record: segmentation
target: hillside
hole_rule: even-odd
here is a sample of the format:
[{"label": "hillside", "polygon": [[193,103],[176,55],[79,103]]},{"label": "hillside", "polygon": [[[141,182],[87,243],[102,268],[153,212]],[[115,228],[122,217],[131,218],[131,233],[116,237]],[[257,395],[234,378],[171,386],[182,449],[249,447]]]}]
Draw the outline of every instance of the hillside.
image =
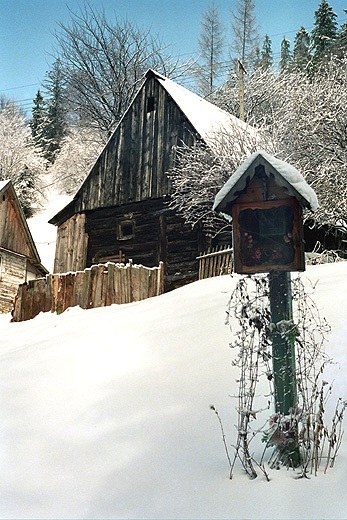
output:
[{"label": "hillside", "polygon": [[[1,518],[253,518],[291,518],[334,519],[347,517],[345,486],[347,475],[347,444],[344,440],[334,468],[309,479],[297,480],[294,471],[269,470],[271,482],[260,476],[251,482],[240,466],[236,467],[234,479],[228,480],[229,471],[218,422],[209,405],[214,404],[221,414],[229,446],[235,441],[236,403],[230,396],[236,391],[236,371],[231,365],[233,352],[228,346],[231,339],[229,327],[225,325],[226,307],[237,277],[225,276],[197,282],[161,296],[137,303],[85,311],[75,307],[61,315],[43,314],[28,322],[9,323],[9,315],[1,316],[1,401],[0,412],[1,434]],[[328,413],[334,408],[336,396],[346,397],[347,337],[346,299],[347,285],[347,262],[310,267],[303,276],[307,289],[333,328],[326,350],[338,363],[329,369],[328,380],[334,380],[335,395],[327,404]]]}]

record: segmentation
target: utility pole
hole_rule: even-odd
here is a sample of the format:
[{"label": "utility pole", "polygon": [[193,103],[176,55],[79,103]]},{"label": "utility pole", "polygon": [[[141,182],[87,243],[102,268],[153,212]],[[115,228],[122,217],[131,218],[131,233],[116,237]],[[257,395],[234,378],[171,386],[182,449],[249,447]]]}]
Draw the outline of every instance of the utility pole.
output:
[{"label": "utility pole", "polygon": [[238,59],[238,67],[239,87],[239,101],[240,107],[239,118],[243,121],[245,120],[244,115],[244,76],[247,72],[245,68],[240,59]]}]

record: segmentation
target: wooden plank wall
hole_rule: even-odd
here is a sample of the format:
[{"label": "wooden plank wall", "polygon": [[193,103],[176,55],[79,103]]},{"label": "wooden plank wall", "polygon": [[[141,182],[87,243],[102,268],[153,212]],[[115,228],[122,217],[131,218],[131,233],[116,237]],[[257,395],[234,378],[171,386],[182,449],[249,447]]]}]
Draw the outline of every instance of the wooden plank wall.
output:
[{"label": "wooden plank wall", "polygon": [[87,266],[86,261],[88,241],[88,236],[85,231],[85,219],[86,217],[84,213],[80,214],[78,213],[74,215],[60,226],[57,231],[57,236],[54,267],[54,273],[60,273],[70,271],[78,271],[82,270]]},{"label": "wooden plank wall", "polygon": [[19,213],[16,209],[16,204],[9,188],[4,194],[3,192],[0,202],[0,246],[7,249],[32,258],[32,251],[28,243],[27,237],[24,230],[23,225],[20,219]]},{"label": "wooden plank wall", "polygon": [[232,272],[232,250],[229,246],[225,246],[221,245],[214,248],[210,248],[207,252],[203,253],[197,258],[199,261],[199,280],[207,278],[229,274]]},{"label": "wooden plank wall", "polygon": [[[179,108],[155,78],[150,78],[138,94],[121,121],[112,137],[77,194],[73,212],[81,212],[96,208],[126,204],[130,202],[162,197],[170,193],[170,183],[166,173],[174,159],[173,146],[183,142],[189,145],[193,144],[195,139],[193,127],[186,119]],[[154,110],[148,111],[148,101],[151,97],[154,101]]]},{"label": "wooden plank wall", "polygon": [[62,274],[49,274],[44,278],[30,281],[19,286],[13,309],[13,321],[23,321],[33,318],[41,312],[54,312],[60,314],[70,307],[77,306],[86,309],[133,302],[162,294],[164,290],[164,266],[161,262],[159,267],[149,268],[139,265],[133,265],[131,261],[127,264],[119,264],[111,263],[95,265],[82,271]]},{"label": "wooden plank wall", "polygon": [[13,307],[13,302],[17,292],[18,286],[20,284],[26,279],[26,259],[25,257],[0,248],[0,313],[7,313],[11,311]]}]

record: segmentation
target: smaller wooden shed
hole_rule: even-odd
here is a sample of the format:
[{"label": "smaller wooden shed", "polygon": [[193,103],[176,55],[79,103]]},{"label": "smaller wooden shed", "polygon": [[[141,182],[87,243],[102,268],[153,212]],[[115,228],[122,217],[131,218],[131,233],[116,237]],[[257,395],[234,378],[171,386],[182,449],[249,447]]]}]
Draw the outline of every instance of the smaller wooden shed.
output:
[{"label": "smaller wooden shed", "polygon": [[306,208],[314,211],[318,206],[316,194],[296,168],[289,164],[270,155],[264,151],[258,151],[253,154],[241,165],[217,194],[213,208],[217,212],[224,214],[227,220],[232,220],[233,248],[233,262],[235,272],[242,274],[252,274],[261,272],[280,271],[300,271],[305,269],[302,210]]},{"label": "smaller wooden shed", "polygon": [[13,301],[18,289],[19,284],[44,276],[48,273],[47,269],[42,265],[39,255],[31,234],[23,211],[12,184],[11,180],[0,181],[0,312],[5,313],[10,312],[13,307]]}]

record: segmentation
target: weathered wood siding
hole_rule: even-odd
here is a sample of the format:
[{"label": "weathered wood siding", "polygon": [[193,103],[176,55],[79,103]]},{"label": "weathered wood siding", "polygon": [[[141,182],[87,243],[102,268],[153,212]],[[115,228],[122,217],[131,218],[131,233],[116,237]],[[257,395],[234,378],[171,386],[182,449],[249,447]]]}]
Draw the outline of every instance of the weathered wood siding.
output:
[{"label": "weathered wood siding", "polygon": [[[72,202],[50,221],[59,225],[56,250],[54,272],[76,271],[100,262],[113,261],[120,262],[130,260],[153,268],[162,260],[165,264],[165,289],[168,290],[198,278],[198,268],[197,256],[206,246],[199,231],[184,225],[183,220],[167,207],[165,200],[170,193],[170,182],[166,174],[174,160],[174,146],[183,142],[190,146],[196,141],[196,131],[175,103],[155,77],[148,78],[125,114],[113,135]],[[133,225],[133,233],[125,237],[119,236],[119,228],[123,223]]]},{"label": "weathered wood siding", "polygon": [[[183,280],[192,280],[197,279],[198,263],[196,259],[201,247],[204,243],[200,232],[184,225],[183,220],[170,210],[163,199],[152,199],[146,201],[92,211],[86,213],[86,232],[88,236],[88,252],[86,266],[90,266],[97,262],[116,261],[127,261],[131,259],[135,262],[149,267],[153,267],[162,261],[166,266],[166,290],[184,284]],[[124,222],[132,228],[133,233],[125,238],[119,236],[119,228]]]},{"label": "weathered wood siding", "polygon": [[18,290],[18,285],[26,281],[26,259],[24,256],[7,251],[0,247],[0,313],[6,313],[11,311],[13,307],[13,302]]},{"label": "weathered wood siding", "polygon": [[10,190],[8,190],[1,194],[0,205],[0,245],[4,248],[21,254],[30,257],[32,256],[32,250],[29,246],[27,236],[23,224],[20,220],[20,216],[18,210],[16,210],[16,205],[15,201],[11,196]]},{"label": "weathered wood siding", "polygon": [[57,237],[55,257],[54,268],[54,273],[83,270],[86,266],[87,247],[88,243],[88,237],[85,231],[85,213],[80,214],[76,214],[62,224],[57,231]]},{"label": "weathered wood siding", "polygon": [[[194,141],[194,129],[184,116],[176,104],[158,82],[153,78],[148,79],[129,108],[92,170],[77,194],[73,206],[66,207],[66,212],[59,216],[60,222],[71,216],[71,212],[77,213],[96,208],[120,205],[136,201],[165,196],[170,192],[169,181],[165,173],[168,169],[173,160],[173,145],[183,142],[191,145]],[[153,103],[154,110],[150,110],[148,103]]]},{"label": "weathered wood siding", "polygon": [[20,285],[15,299],[13,311],[13,321],[21,321],[34,318],[41,312],[54,312],[60,314],[70,307],[79,306],[84,309],[134,302],[162,294],[164,289],[163,264],[152,268],[134,265],[130,261],[127,265],[111,263],[95,265],[82,271],[72,273],[49,275],[44,278],[30,281]]}]

